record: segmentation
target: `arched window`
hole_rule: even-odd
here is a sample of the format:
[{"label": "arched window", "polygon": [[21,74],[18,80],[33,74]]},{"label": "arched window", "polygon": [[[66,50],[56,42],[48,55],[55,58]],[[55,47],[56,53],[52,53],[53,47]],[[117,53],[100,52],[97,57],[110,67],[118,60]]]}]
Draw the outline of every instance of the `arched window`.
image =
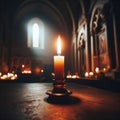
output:
[{"label": "arched window", "polygon": [[33,39],[32,37],[33,41],[32,40],[33,43],[33,47],[39,47],[39,25],[36,23],[34,23],[32,27],[32,35]]},{"label": "arched window", "polygon": [[28,23],[28,28],[27,26],[28,30],[27,28],[28,35],[27,46],[33,48],[37,48],[44,49],[44,25],[42,21],[38,18],[35,18],[31,19]]}]

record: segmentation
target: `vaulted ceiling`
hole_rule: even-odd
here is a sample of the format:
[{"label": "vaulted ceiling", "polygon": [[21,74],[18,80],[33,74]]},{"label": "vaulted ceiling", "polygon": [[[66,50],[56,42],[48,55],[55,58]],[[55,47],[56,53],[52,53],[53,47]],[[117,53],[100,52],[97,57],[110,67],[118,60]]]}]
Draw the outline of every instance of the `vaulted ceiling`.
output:
[{"label": "vaulted ceiling", "polygon": [[2,0],[1,3],[1,8],[2,14],[1,12],[2,20],[3,23],[6,18],[7,18],[10,23],[11,27],[13,27],[14,24],[20,24],[21,22],[25,22],[29,20],[30,18],[34,17],[38,17],[44,21],[45,22],[60,30],[62,32],[70,35],[72,32],[73,28],[75,24],[77,25],[80,17],[84,11],[82,10],[84,9],[83,6],[87,4],[86,3],[82,3],[81,0],[6,0]]}]

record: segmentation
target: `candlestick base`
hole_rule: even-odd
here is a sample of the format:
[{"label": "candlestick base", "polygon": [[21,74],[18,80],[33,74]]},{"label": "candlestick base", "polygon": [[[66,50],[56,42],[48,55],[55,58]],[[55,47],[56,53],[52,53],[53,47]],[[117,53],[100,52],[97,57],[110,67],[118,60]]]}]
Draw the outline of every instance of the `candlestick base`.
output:
[{"label": "candlestick base", "polygon": [[64,88],[64,89],[59,90],[53,89],[54,90],[49,90],[45,93],[51,97],[63,97],[71,95],[73,93],[71,91]]},{"label": "candlestick base", "polygon": [[49,90],[46,92],[47,96],[48,94],[50,98],[54,99],[59,98],[57,99],[62,98],[63,98],[68,96],[72,94],[72,92],[70,90],[66,89],[66,87],[65,80],[63,79],[61,80],[54,80],[53,85],[53,89],[51,90]]}]

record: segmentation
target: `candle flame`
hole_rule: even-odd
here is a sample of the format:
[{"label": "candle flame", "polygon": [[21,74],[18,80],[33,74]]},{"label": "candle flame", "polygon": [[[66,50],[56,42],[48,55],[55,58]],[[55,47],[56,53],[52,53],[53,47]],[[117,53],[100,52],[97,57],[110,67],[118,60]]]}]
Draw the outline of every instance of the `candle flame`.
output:
[{"label": "candle flame", "polygon": [[99,67],[96,67],[95,70],[96,73],[99,73]]},{"label": "candle flame", "polygon": [[58,36],[57,45],[57,54],[60,55],[61,53],[61,41],[60,36]]}]

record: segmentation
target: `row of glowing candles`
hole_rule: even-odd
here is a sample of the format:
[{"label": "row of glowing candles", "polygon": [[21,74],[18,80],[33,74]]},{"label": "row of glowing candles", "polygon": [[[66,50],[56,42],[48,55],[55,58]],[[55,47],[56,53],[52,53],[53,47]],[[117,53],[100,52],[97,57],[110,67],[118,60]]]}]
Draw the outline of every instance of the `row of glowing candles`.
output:
[{"label": "row of glowing candles", "polygon": [[[2,74],[0,71],[0,79],[3,80],[14,80],[18,78],[18,75],[14,73],[10,73]],[[31,74],[31,71],[29,70],[26,70],[22,71],[22,74]]]},{"label": "row of glowing candles", "polygon": [[[14,80],[18,78],[18,75],[13,72],[14,73],[10,73],[2,74],[0,71],[0,79],[3,80]],[[31,70],[24,70],[23,69],[22,74],[31,74],[32,73]],[[39,71],[42,73],[43,71],[44,70]]]},{"label": "row of glowing candles", "polygon": [[96,72],[85,72],[85,77],[88,78],[99,77],[97,76],[101,73],[99,72],[106,72],[107,70],[107,68],[103,68],[101,71],[98,66],[97,68],[96,66],[95,71]]},{"label": "row of glowing candles", "polygon": [[3,80],[14,80],[18,78],[18,75],[16,74],[11,73],[3,74],[0,72],[0,79]]},{"label": "row of glowing candles", "polygon": [[[18,76],[13,70],[12,73],[9,72],[5,74],[2,74],[0,71],[0,79],[3,80],[15,80],[19,77]],[[22,74],[31,74],[31,70],[22,70]],[[22,68],[26,67],[24,66],[26,65],[22,65]]]},{"label": "row of glowing candles", "polygon": [[[95,72],[85,72],[84,76],[86,77],[84,78],[90,78],[99,77],[97,76],[101,73],[99,72],[106,72],[107,70],[107,68],[103,68],[103,70],[100,70],[99,67],[96,67],[95,70]],[[79,78],[81,77],[77,74],[79,73],[77,73],[73,75],[70,74],[70,73],[65,77],[67,78],[71,78],[74,79]]]},{"label": "row of glowing candles", "polygon": [[30,69],[26,70],[28,69],[25,69],[25,65],[23,63],[22,67],[23,71],[22,69],[22,74],[31,74],[32,73]]},{"label": "row of glowing candles", "polygon": [[[32,72],[30,68],[25,68],[25,65],[23,63],[22,68],[22,74],[31,74]],[[39,73],[37,74],[42,73],[45,71],[39,67],[36,67],[35,69],[35,73]]]}]

